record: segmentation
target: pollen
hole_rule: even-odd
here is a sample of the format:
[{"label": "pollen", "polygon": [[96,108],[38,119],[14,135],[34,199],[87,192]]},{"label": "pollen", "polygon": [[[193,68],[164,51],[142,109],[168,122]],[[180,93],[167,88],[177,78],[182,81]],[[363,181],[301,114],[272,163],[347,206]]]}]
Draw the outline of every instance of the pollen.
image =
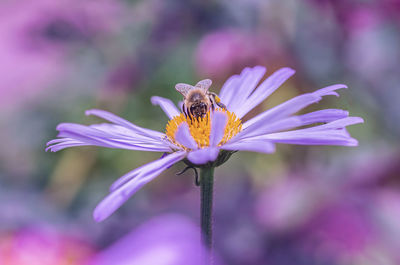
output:
[{"label": "pollen", "polygon": [[[166,126],[166,134],[169,140],[176,145],[184,149],[188,149],[187,148],[178,143],[175,139],[175,136],[178,128],[184,121],[188,124],[191,135],[197,144],[199,148],[209,147],[210,143],[209,141],[210,137],[211,127],[211,122],[210,111],[203,117],[197,118],[184,117],[186,116],[182,113],[170,120]],[[222,109],[218,108],[214,111],[218,111],[226,113],[228,119],[224,131],[224,136],[217,146],[220,146],[224,144],[228,141],[234,136],[241,131],[242,127],[242,121],[232,112]]]}]

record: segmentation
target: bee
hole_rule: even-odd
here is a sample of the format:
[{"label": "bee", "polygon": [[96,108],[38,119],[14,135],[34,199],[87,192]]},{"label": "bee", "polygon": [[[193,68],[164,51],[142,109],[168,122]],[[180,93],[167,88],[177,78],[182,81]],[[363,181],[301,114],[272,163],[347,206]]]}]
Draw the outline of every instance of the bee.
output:
[{"label": "bee", "polygon": [[204,117],[210,109],[214,110],[216,105],[221,108],[226,109],[226,106],[221,102],[219,97],[215,93],[208,91],[208,90],[212,83],[211,79],[206,79],[200,81],[194,86],[187,84],[182,83],[176,84],[175,89],[182,94],[184,98],[184,102],[182,106],[182,110],[186,117],[195,118]]}]

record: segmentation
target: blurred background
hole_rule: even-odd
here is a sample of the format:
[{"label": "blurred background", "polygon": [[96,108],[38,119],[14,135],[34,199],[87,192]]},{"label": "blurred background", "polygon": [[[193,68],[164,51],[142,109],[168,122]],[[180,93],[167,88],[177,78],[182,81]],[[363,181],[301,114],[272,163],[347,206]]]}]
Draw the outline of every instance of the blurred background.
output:
[{"label": "blurred background", "polygon": [[[349,131],[360,143],[358,148],[278,145],[276,154],[237,153],[224,165],[216,169],[214,237],[216,254],[221,264],[314,265],[383,265],[400,264],[400,121],[400,2],[396,0],[234,0],[208,1],[150,0],[144,1],[90,0],[86,1],[70,0],[3,0],[0,4],[0,164],[0,264],[142,264],[197,264],[201,246],[196,246],[199,217],[199,189],[195,187],[191,170],[179,177],[174,174],[184,168],[183,164],[175,165],[142,189],[110,218],[100,224],[93,221],[92,212],[96,205],[108,192],[109,185],[120,176],[134,168],[158,158],[162,154],[91,147],[74,148],[55,153],[44,152],[46,142],[56,137],[56,125],[61,122],[92,123],[100,121],[84,115],[85,109],[100,108],[113,112],[141,126],[163,131],[168,120],[159,107],[151,106],[150,97],[156,95],[170,98],[176,103],[182,98],[173,88],[178,82],[193,83],[205,78],[213,79],[212,91],[217,92],[228,77],[241,71],[246,66],[264,65],[268,68],[267,76],[284,65],[296,69],[296,74],[249,116],[296,96],[335,83],[346,83],[350,89],[340,91],[341,98],[329,97],[309,109],[340,108],[349,110],[351,115],[364,117],[366,123],[350,127]],[[192,259],[188,261],[181,255],[189,253]]]}]

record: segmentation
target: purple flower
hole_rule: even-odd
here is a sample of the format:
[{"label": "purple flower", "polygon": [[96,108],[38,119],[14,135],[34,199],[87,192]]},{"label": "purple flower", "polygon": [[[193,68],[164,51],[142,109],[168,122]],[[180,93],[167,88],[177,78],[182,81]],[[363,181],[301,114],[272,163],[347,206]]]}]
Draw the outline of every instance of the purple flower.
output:
[{"label": "purple flower", "polygon": [[[346,126],[363,122],[360,117],[348,117],[348,112],[340,109],[325,109],[301,115],[293,115],[311,104],[319,101],[326,95],[337,95],[336,90],[347,87],[341,84],[325,87],[314,92],[297,96],[242,123],[241,118],[267,98],[271,94],[296,71],[289,68],[283,68],[277,71],[258,85],[266,71],[264,67],[257,66],[253,68],[245,68],[240,75],[235,75],[228,79],[221,89],[220,99],[226,106],[228,110],[220,109],[208,112],[206,116],[197,120],[185,117],[168,98],[152,97],[152,103],[161,107],[170,119],[166,127],[166,134],[137,126],[121,118],[103,110],[87,110],[86,115],[95,115],[112,123],[95,124],[88,126],[70,123],[63,123],[57,126],[59,133],[58,138],[49,142],[47,149],[55,152],[68,147],[89,145],[145,151],[166,152],[168,155],[129,172],[112,184],[109,195],[97,206],[94,212],[94,220],[99,221],[104,220],[116,210],[131,196],[144,185],[156,177],[163,171],[172,165],[182,160],[191,165],[199,166],[204,165],[217,166],[224,162],[229,155],[236,151],[251,151],[265,153],[273,153],[275,149],[275,143],[281,143],[307,145],[332,145],[355,146],[359,143],[346,132]],[[324,124],[293,130],[298,127],[316,123]]]},{"label": "purple flower", "polygon": [[89,264],[94,265],[127,264],[154,265],[152,264],[177,265],[184,265],[188,264],[195,265],[199,265],[204,264],[203,260],[207,253],[206,249],[202,246],[200,239],[200,229],[186,218],[178,215],[165,215],[154,218],[128,234],[94,257]]}]

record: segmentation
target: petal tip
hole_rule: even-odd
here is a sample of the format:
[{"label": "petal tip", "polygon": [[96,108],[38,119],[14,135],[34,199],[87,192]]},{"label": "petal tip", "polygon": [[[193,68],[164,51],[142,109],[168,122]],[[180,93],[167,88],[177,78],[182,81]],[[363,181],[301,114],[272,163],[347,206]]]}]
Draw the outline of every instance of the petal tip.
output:
[{"label": "petal tip", "polygon": [[96,211],[98,209],[96,208],[93,213],[92,215],[93,219],[96,223],[99,223],[106,219],[106,218],[101,215]]},{"label": "petal tip", "polygon": [[152,96],[150,99],[150,100],[153,105],[157,105],[159,103],[157,102],[159,98],[158,96]]},{"label": "petal tip", "polygon": [[347,146],[351,147],[355,147],[359,145],[359,144],[358,140],[357,140],[353,138],[349,139],[349,141],[347,145]]},{"label": "petal tip", "polygon": [[104,200],[108,199],[107,198],[107,197],[97,205],[92,214],[93,220],[98,223],[99,223],[103,221],[109,217],[115,210],[111,211],[103,207],[104,205]]},{"label": "petal tip", "polygon": [[288,67],[284,67],[282,68],[281,69],[281,70],[286,71],[289,73],[293,74],[297,71],[292,68]]},{"label": "petal tip", "polygon": [[334,85],[338,88],[335,89],[340,89],[345,88],[346,89],[349,87],[345,84],[338,84]]},{"label": "petal tip", "polygon": [[296,72],[295,70],[289,67],[281,67],[283,68],[279,68],[276,72],[276,73],[280,73],[285,75],[288,78],[295,74]]},{"label": "petal tip", "polygon": [[363,118],[359,117],[348,117],[352,119],[352,121],[353,121],[351,125],[360,124],[365,122]]},{"label": "petal tip", "polygon": [[61,123],[57,125],[56,128],[57,131],[61,131],[64,130],[69,127],[78,125],[79,124],[69,123]]},{"label": "petal tip", "polygon": [[257,65],[253,67],[253,70],[257,70],[261,71],[266,72],[267,68],[265,66]]},{"label": "petal tip", "polygon": [[93,113],[94,113],[98,110],[94,109],[89,109],[85,111],[85,115],[88,116],[93,115]]}]

